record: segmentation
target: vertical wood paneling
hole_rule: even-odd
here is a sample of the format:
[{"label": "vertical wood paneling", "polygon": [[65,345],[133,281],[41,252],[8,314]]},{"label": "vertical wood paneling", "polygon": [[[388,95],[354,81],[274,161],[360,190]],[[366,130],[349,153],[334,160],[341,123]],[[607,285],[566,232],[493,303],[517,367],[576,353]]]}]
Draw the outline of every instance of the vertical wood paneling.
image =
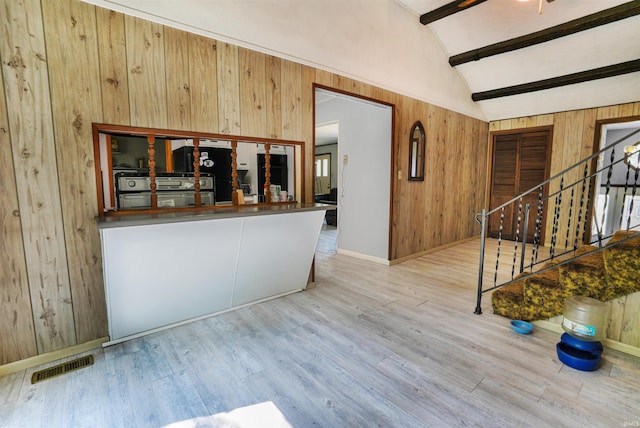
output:
[{"label": "vertical wood paneling", "polygon": [[267,137],[274,138],[282,138],[282,103],[281,66],[282,60],[272,56],[268,56],[266,62],[267,69],[266,72],[267,79],[266,96]]},{"label": "vertical wood paneling", "polygon": [[243,48],[239,48],[239,53],[240,85],[240,114],[242,119],[241,124],[241,135],[252,136],[264,135],[267,128],[267,96],[266,55]]},{"label": "vertical wood paneling", "polygon": [[[607,302],[609,308],[608,312],[607,329],[607,337],[613,340],[620,341],[622,332],[626,301],[628,296],[624,296]],[[562,320],[558,321],[561,325]]]},{"label": "vertical wood paneling", "polygon": [[168,101],[167,106],[167,125],[170,129],[187,130],[192,130],[191,123],[191,103],[190,84],[189,77],[190,73],[189,62],[189,38],[188,33],[168,27],[164,27],[164,45],[165,49],[167,97]]},{"label": "vertical wood paneling", "polygon": [[63,0],[56,2],[43,2],[43,12],[48,18],[45,24],[53,116],[58,164],[62,166],[59,170],[60,192],[65,230],[65,236],[77,340],[82,343],[95,339],[96,334],[104,335],[107,331],[99,236],[95,222],[92,218],[97,210],[93,144],[91,122],[102,122],[102,110],[100,100],[100,78],[94,6],[73,0]]},{"label": "vertical wood paneling", "polygon": [[[4,85],[0,85],[0,182],[2,186],[0,193],[0,231],[2,238],[0,242],[0,304],[1,308],[0,317],[0,365],[37,355],[37,349],[29,293],[25,257],[20,220],[20,213],[12,155],[6,104],[5,100]],[[4,64],[4,58],[0,58]]]},{"label": "vertical wood paneling", "polygon": [[218,43],[217,56],[218,101],[218,109],[220,133],[238,135],[240,134],[240,93],[239,84],[240,82],[238,56],[238,47],[227,43]]},{"label": "vertical wood paneling", "polygon": [[132,126],[167,128],[167,105],[163,25],[125,15],[125,32],[127,40],[126,45],[129,82],[129,93],[131,122]]},{"label": "vertical wood paneling", "polygon": [[282,87],[281,98],[282,120],[282,139],[300,140],[301,135],[302,123],[301,88],[302,83],[301,78],[302,65],[288,61],[283,61],[281,65],[281,77]]},{"label": "vertical wood paneling", "polygon": [[5,2],[3,7],[2,32],[0,39],[0,48],[7,105],[12,107],[8,111],[12,151],[16,174],[16,179],[31,301],[38,352],[48,352],[75,344],[76,340],[63,228],[61,215],[62,211],[57,170],[45,45],[42,23],[42,13],[39,1],[29,0],[22,2]]},{"label": "vertical wood paneling", "polygon": [[535,125],[533,126],[549,126],[553,125],[554,121],[554,115],[552,114],[547,114],[543,115],[535,116],[536,120],[535,121]]},{"label": "vertical wood paneling", "polygon": [[[3,363],[103,336],[103,296],[95,293],[102,288],[98,256],[100,251],[95,224],[94,178],[86,175],[93,161],[86,127],[93,121],[159,128],[176,128],[207,132],[227,132],[306,141],[304,173],[308,201],[311,197],[313,154],[310,145],[313,133],[312,82],[394,104],[394,147],[391,258],[405,257],[479,232],[469,215],[483,208],[489,128],[486,123],[338,75],[216,41],[71,0],[47,3],[43,20],[38,0],[23,2],[3,1],[2,34],[0,41],[5,97],[9,106],[6,126],[0,126],[0,154],[3,191],[0,195],[0,218],[4,241],[0,244],[3,311],[0,329]],[[427,174],[424,182],[410,183],[406,180],[408,131],[415,120],[421,119],[427,130]],[[552,124],[561,136],[572,125],[562,113],[492,122],[491,129]],[[633,112],[640,115],[640,102],[585,111],[582,149],[591,132],[589,121]],[[553,167],[562,169],[563,155]],[[403,171],[402,180],[397,180],[398,169]],[[559,137],[560,152],[566,152]],[[457,214],[460,221],[450,221]]]},{"label": "vertical wood paneling", "polygon": [[96,6],[97,31],[101,85],[101,96],[104,122],[115,124],[130,125],[129,94],[125,36],[124,15]]},{"label": "vertical wood paneling", "polygon": [[216,41],[189,33],[189,73],[191,101],[191,124],[194,131],[219,133],[218,112],[217,56],[217,46]]},{"label": "vertical wood paneling", "polygon": [[619,105],[612,105],[614,106],[599,107],[597,110],[597,116],[598,120],[611,119],[611,118],[622,117],[619,113]]},{"label": "vertical wood paneling", "polygon": [[333,82],[333,74],[330,72],[322,70],[316,69],[315,77],[315,81],[317,84],[329,87],[334,87]]},{"label": "vertical wood paneling", "polygon": [[635,293],[630,295],[626,296],[626,300],[625,309],[620,337],[620,342],[636,347],[640,347],[640,293]]},{"label": "vertical wood paneling", "polygon": [[[314,97],[313,91],[313,86],[315,75],[315,69],[306,66],[302,66],[301,110],[302,114],[301,121],[302,127],[300,139],[305,142],[305,154],[304,158],[308,164],[313,164],[315,157],[314,148],[312,144],[315,132],[314,125],[314,107],[313,103]],[[313,168],[307,168],[302,165],[296,165],[296,170],[304,172],[304,181],[306,202],[314,202],[313,181]],[[296,189],[296,194],[300,195],[301,189]]]}]

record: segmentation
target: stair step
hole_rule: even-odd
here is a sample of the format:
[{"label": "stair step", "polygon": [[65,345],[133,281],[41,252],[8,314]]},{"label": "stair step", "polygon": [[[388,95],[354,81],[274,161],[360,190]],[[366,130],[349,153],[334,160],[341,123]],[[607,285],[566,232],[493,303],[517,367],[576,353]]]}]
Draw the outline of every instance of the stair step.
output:
[{"label": "stair step", "polygon": [[[590,297],[605,301],[640,291],[640,233],[632,231],[628,233],[639,236],[616,246],[575,260],[564,265],[524,278],[527,274],[521,274],[516,278],[522,278],[509,285],[499,288],[492,293],[492,305],[494,313],[513,319],[521,319],[527,321],[546,319],[562,314],[564,309],[564,299],[569,296],[578,295]],[[610,243],[617,242],[628,237],[627,231],[619,231],[611,238]],[[577,256],[591,252],[598,247],[582,246],[575,251]],[[557,262],[549,262],[544,267],[553,266]]]}]

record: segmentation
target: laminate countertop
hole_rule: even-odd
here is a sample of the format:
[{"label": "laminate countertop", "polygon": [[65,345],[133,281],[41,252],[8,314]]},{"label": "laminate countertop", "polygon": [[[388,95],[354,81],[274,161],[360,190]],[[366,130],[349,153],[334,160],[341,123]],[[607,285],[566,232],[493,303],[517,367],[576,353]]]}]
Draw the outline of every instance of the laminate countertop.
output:
[{"label": "laminate countertop", "polygon": [[283,204],[263,205],[246,205],[218,207],[210,209],[187,210],[174,212],[165,212],[115,215],[111,216],[103,216],[95,218],[99,229],[171,223],[187,222],[231,218],[270,215],[312,211],[323,210],[331,210],[336,208],[335,205],[316,203],[304,204],[306,203],[281,203]]}]

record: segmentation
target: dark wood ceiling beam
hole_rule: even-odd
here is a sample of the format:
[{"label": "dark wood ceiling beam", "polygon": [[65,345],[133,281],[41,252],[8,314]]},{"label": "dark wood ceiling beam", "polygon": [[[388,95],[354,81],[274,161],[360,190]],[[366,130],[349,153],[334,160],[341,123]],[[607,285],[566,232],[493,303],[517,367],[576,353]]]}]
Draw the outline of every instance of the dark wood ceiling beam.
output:
[{"label": "dark wood ceiling beam", "polygon": [[606,78],[640,71],[640,59],[613,65],[566,75],[518,85],[486,91],[473,93],[472,98],[473,101],[479,101],[515,95],[537,91],[594,80]]},{"label": "dark wood ceiling beam", "polygon": [[425,25],[448,16],[452,15],[484,2],[485,0],[478,0],[474,1],[470,0],[456,0],[440,7],[432,11],[426,13],[420,16],[420,22]]},{"label": "dark wood ceiling beam", "polygon": [[450,57],[449,62],[451,66],[456,66],[469,62],[523,48],[542,43],[572,34],[607,24],[631,17],[640,14],[640,0],[635,0],[630,2],[580,18],[540,31],[487,46],[476,49]]}]

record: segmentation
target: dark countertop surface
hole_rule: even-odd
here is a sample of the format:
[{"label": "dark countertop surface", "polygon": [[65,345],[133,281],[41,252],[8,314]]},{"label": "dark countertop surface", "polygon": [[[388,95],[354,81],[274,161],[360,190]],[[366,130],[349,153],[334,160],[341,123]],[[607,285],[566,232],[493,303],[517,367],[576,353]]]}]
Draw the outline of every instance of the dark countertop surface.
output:
[{"label": "dark countertop surface", "polygon": [[335,205],[331,205],[319,203],[306,204],[293,202],[287,203],[268,205],[246,205],[218,207],[210,209],[188,210],[165,213],[161,212],[104,216],[95,218],[99,229],[172,223],[231,218],[268,215],[335,209]]}]

